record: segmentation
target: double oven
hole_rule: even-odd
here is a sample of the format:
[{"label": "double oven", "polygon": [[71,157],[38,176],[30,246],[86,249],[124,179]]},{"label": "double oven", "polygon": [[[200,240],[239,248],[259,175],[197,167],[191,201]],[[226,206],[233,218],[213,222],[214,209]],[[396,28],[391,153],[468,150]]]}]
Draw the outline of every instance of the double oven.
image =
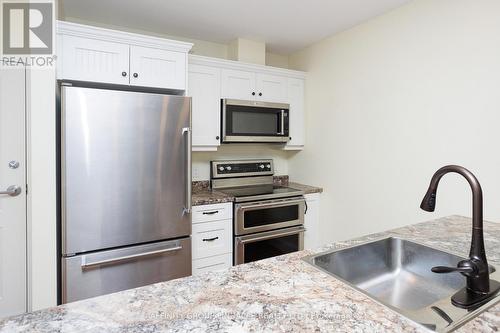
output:
[{"label": "double oven", "polygon": [[306,205],[302,191],[290,187],[273,185],[273,179],[274,169],[272,160],[251,160],[249,161],[213,161],[211,167],[212,177],[212,188],[230,195],[234,196],[235,200],[233,209],[234,215],[233,237],[234,253],[233,263],[237,265],[302,250],[305,230],[304,225],[304,216]]}]

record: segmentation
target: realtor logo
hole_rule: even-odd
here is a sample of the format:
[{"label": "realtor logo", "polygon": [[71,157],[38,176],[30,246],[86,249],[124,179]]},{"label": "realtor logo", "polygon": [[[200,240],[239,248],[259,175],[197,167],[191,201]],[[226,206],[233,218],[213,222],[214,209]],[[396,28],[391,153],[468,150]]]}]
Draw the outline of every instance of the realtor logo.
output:
[{"label": "realtor logo", "polygon": [[53,30],[53,18],[52,3],[19,3],[3,3],[3,54],[14,54],[18,55],[25,54],[52,54],[53,46]]}]

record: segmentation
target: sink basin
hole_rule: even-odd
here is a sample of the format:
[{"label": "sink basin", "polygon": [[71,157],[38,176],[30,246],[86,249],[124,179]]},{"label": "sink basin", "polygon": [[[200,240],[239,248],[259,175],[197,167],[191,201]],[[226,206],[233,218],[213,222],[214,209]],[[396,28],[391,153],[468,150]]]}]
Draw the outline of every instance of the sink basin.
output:
[{"label": "sink basin", "polygon": [[[498,296],[476,309],[468,311],[451,305],[451,296],[466,285],[465,277],[458,273],[438,274],[431,272],[431,268],[435,266],[456,266],[458,262],[464,259],[460,256],[400,238],[390,237],[341,249],[306,257],[305,260],[317,268],[330,274],[381,303],[424,326],[429,329],[440,331],[449,331],[461,325],[500,300]],[[495,268],[490,265],[490,278],[500,281]]]}]

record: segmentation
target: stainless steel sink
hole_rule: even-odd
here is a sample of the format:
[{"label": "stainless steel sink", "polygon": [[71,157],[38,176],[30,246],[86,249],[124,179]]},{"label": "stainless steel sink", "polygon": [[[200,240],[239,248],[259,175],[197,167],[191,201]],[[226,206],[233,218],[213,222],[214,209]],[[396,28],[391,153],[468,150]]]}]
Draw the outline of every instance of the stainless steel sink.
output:
[{"label": "stainless steel sink", "polygon": [[[451,304],[451,296],[466,285],[465,277],[458,273],[448,274],[438,274],[430,272],[433,266],[449,266],[454,267],[463,257],[400,238],[390,237],[350,247],[309,256],[304,259],[314,266],[330,274],[381,303],[424,326],[429,329],[439,331],[448,331],[458,327],[500,300],[498,296],[473,311],[461,309]],[[490,266],[491,278],[500,281],[500,276],[494,267]]]}]

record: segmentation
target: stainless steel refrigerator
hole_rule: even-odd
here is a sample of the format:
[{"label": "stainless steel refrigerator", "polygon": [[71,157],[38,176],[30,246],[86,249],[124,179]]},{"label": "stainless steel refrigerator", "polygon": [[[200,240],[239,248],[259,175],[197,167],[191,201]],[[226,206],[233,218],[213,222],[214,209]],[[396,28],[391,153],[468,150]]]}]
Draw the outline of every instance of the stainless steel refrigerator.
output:
[{"label": "stainless steel refrigerator", "polygon": [[61,301],[64,303],[191,275],[191,99],[186,97],[127,91],[121,91],[61,85],[60,93],[61,127],[61,280]]}]

